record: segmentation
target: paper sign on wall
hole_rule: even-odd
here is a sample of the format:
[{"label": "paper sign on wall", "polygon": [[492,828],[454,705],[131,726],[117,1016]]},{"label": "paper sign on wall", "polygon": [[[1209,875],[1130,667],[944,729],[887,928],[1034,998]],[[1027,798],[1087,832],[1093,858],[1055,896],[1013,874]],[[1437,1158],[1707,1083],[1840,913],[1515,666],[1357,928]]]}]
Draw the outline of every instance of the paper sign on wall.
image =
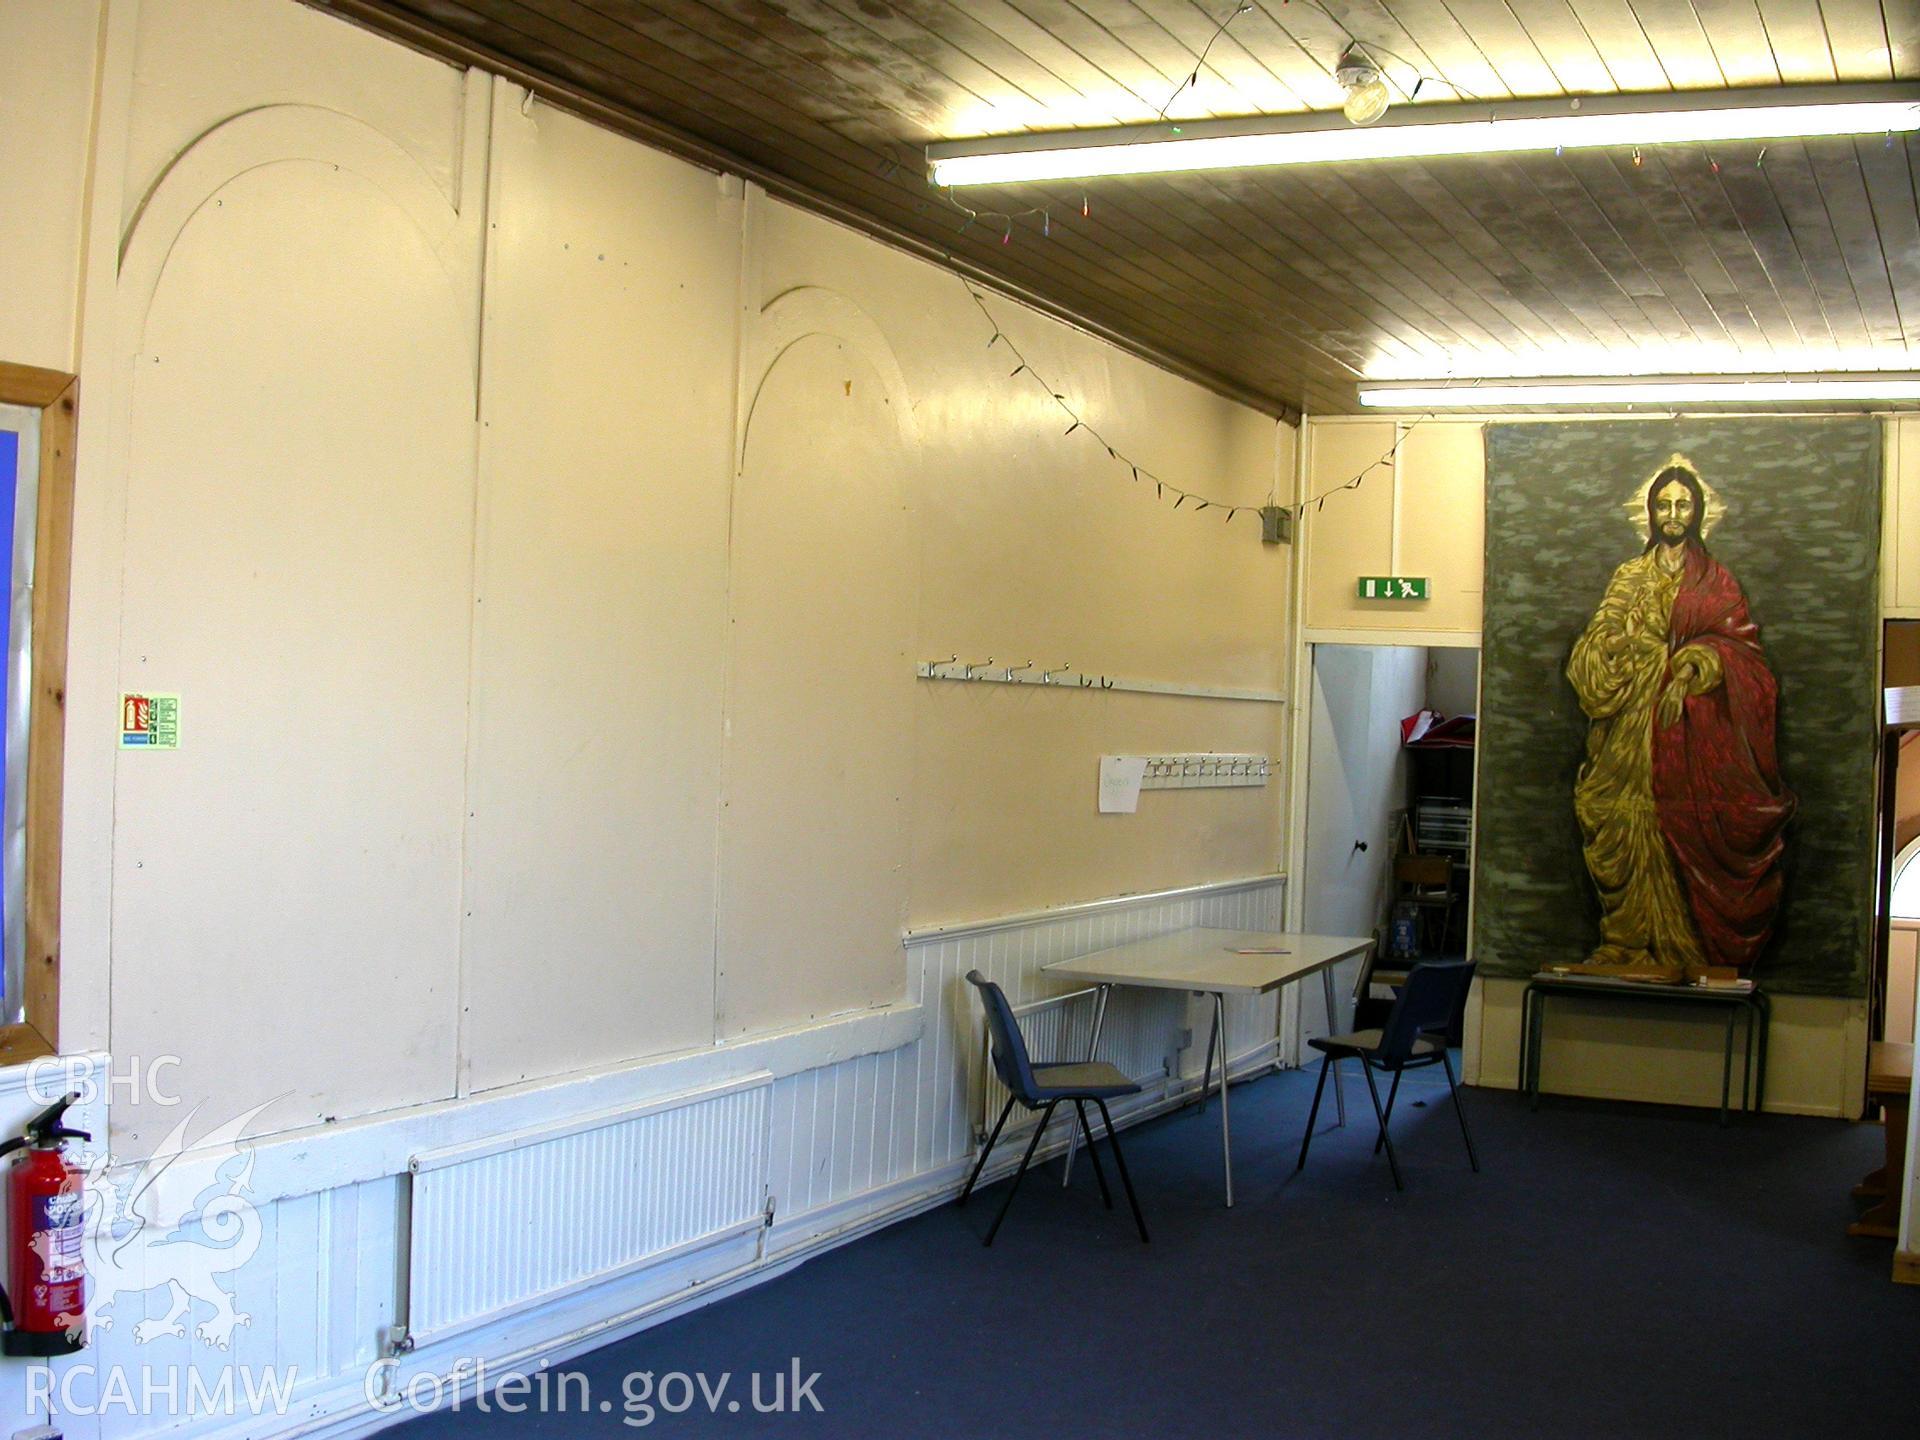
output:
[{"label": "paper sign on wall", "polygon": [[122,693],[121,743],[123,748],[179,748],[179,696],[171,695]]},{"label": "paper sign on wall", "polygon": [[1136,813],[1148,758],[1139,756],[1103,756],[1100,763],[1099,782],[1099,813]]}]

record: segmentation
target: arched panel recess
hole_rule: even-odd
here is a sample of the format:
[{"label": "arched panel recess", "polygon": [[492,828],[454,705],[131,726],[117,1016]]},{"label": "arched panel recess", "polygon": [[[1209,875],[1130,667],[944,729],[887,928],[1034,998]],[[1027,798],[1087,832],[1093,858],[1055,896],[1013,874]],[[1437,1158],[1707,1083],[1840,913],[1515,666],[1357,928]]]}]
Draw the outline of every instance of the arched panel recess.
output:
[{"label": "arched panel recess", "polygon": [[[326,111],[276,106],[218,127],[177,161],[143,207],[125,245],[118,310],[134,368],[123,423],[126,482],[121,689],[180,696],[180,747],[169,754],[122,750],[114,778],[112,1047],[118,1054],[179,1057],[180,1094],[228,1115],[279,1095],[259,1123],[273,1130],[438,1098],[453,1093],[473,510],[473,312],[465,262],[451,248],[461,219],[409,157],[362,124]],[[116,1105],[116,1149],[139,1154],[178,1116]]]},{"label": "arched panel recess", "polygon": [[814,335],[828,336],[847,347],[871,368],[880,383],[899,443],[911,451],[919,445],[918,426],[901,365],[878,323],[851,299],[826,287],[802,286],[783,292],[763,308],[748,332],[744,373],[750,380],[739,421],[741,454],[761,393],[779,358],[798,341]]},{"label": "arched panel recess", "polygon": [[785,339],[755,393],[733,509],[731,662],[719,929],[719,1034],[735,1036],[899,999],[905,981],[899,940],[907,912],[912,768],[912,640],[916,630],[919,570],[911,501],[914,456],[903,440],[903,400],[868,358],[872,347],[839,335],[812,333]]}]

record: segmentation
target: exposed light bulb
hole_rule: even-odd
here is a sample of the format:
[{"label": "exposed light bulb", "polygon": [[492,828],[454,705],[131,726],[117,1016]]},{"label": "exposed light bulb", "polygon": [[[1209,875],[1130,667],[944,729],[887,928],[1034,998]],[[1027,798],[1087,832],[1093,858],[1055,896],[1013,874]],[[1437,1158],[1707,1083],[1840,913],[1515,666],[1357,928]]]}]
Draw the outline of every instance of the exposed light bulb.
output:
[{"label": "exposed light bulb", "polygon": [[1385,114],[1391,102],[1391,94],[1377,66],[1358,49],[1350,49],[1342,56],[1334,77],[1347,91],[1342,111],[1349,123],[1362,126],[1372,124]]},{"label": "exposed light bulb", "polygon": [[1373,79],[1349,90],[1343,109],[1346,118],[1355,125],[1368,125],[1381,118],[1389,108],[1391,96],[1386,83],[1376,75]]}]

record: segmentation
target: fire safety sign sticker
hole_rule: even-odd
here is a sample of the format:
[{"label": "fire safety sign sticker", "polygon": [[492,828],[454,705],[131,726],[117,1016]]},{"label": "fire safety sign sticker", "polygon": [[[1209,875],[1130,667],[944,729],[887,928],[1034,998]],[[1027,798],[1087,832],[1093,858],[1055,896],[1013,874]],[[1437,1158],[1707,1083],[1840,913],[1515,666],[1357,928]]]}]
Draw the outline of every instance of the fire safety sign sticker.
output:
[{"label": "fire safety sign sticker", "polygon": [[121,744],[123,748],[176,749],[179,744],[179,695],[122,693]]}]

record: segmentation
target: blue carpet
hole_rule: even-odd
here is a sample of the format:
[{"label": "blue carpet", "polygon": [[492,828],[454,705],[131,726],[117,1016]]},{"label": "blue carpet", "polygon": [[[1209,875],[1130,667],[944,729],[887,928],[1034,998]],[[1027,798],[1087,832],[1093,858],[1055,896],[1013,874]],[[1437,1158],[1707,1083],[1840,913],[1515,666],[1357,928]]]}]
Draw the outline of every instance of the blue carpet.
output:
[{"label": "blue carpet", "polygon": [[[1920,1289],[1889,1283],[1890,1244],[1846,1239],[1850,1186],[1879,1161],[1878,1127],[1782,1116],[1740,1117],[1723,1131],[1707,1111],[1551,1099],[1535,1114],[1510,1092],[1465,1093],[1485,1173],[1472,1175],[1437,1074],[1409,1078],[1394,1125],[1408,1192],[1394,1193],[1356,1072],[1349,1077],[1349,1126],[1333,1131],[1330,1094],[1306,1172],[1292,1169],[1314,1077],[1310,1071],[1278,1074],[1234,1089],[1236,1209],[1221,1207],[1217,1107],[1165,1117],[1122,1136],[1154,1241],[1140,1246],[1124,1207],[1104,1211],[1085,1162],[1063,1192],[1057,1162],[1029,1176],[992,1251],[979,1246],[1005,1185],[874,1234],[764,1285],[576,1361],[608,1412],[565,1415],[444,1413],[409,1422],[405,1440],[452,1436],[615,1436],[639,1427],[671,1435],[849,1437],[1375,1437],[1796,1437],[1914,1433]],[[713,1415],[697,1391],[684,1414],[623,1401],[623,1383],[631,1373],[732,1375]],[[824,1413],[753,1414],[748,1376],[791,1373],[795,1357]]]}]

